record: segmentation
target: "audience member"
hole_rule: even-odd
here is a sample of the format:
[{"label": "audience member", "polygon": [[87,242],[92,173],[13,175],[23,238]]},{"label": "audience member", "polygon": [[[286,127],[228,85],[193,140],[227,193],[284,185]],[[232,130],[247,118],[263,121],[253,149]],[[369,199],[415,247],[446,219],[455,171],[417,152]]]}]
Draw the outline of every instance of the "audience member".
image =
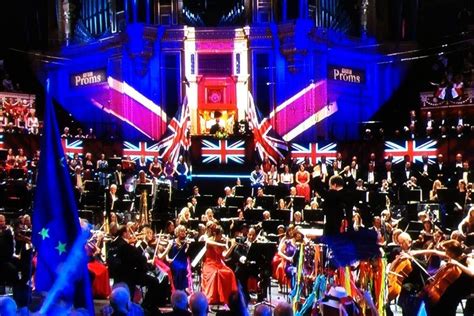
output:
[{"label": "audience member", "polygon": [[208,301],[205,295],[201,292],[196,292],[191,295],[189,303],[192,315],[195,316],[207,316],[208,314]]},{"label": "audience member", "polygon": [[293,310],[290,304],[286,302],[279,302],[275,308],[274,311],[274,316],[293,316]]},{"label": "audience member", "polygon": [[16,316],[17,314],[17,306],[15,302],[11,297],[6,296],[4,297],[0,297],[0,315],[5,316]]},{"label": "audience member", "polygon": [[171,303],[173,310],[170,312],[165,314],[165,315],[176,316],[191,316],[191,314],[188,310],[188,299],[187,295],[184,291],[178,290],[176,290],[171,296]]},{"label": "audience member", "polygon": [[267,305],[263,303],[257,306],[254,311],[254,316],[272,316],[272,312],[271,308]]}]

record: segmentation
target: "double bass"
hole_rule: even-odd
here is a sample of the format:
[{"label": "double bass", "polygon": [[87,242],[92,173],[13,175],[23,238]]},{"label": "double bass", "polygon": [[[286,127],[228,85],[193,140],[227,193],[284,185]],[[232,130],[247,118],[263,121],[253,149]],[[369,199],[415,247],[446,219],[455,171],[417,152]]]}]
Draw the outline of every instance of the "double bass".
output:
[{"label": "double bass", "polygon": [[388,277],[388,296],[387,294],[388,301],[392,301],[398,297],[401,291],[403,282],[413,270],[412,263],[410,259],[406,258],[397,260],[396,264],[392,266],[389,272]]}]

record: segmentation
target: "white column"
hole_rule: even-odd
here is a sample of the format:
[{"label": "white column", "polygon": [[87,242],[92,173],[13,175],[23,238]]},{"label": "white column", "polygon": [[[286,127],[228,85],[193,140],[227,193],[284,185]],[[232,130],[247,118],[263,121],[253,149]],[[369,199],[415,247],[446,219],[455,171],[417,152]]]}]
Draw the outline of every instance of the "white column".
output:
[{"label": "white column", "polygon": [[236,30],[235,35],[234,41],[233,64],[234,67],[233,72],[237,79],[236,88],[236,100],[238,113],[237,114],[237,120],[245,119],[245,112],[248,106],[249,76],[248,40],[249,28],[247,27]]},{"label": "white column", "polygon": [[197,79],[198,61],[196,49],[195,29],[192,27],[184,26],[184,34],[185,38],[184,43],[184,72],[185,76],[184,80],[188,80],[185,86],[186,95],[189,108],[190,112],[191,124],[191,134],[193,135],[197,134],[198,110],[198,86]]}]

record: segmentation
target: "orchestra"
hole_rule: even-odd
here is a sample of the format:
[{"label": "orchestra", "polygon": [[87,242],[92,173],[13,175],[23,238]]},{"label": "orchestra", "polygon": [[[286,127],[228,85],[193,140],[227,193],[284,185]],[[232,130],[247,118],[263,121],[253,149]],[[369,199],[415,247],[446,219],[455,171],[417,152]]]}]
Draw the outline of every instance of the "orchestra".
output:
[{"label": "orchestra", "polygon": [[[171,177],[172,166],[163,167],[157,157],[148,167],[140,169],[130,190],[124,189],[132,163],[119,164],[115,170],[107,169],[105,156],[101,155],[94,174],[99,183],[105,183],[103,215],[93,228],[86,249],[94,296],[98,298],[110,295],[110,280],[127,283],[131,289],[143,290],[143,303],[149,306],[168,303],[171,293],[179,289],[191,295],[195,291],[203,291],[211,304],[227,304],[229,294],[241,287],[244,298],[248,301],[255,297],[259,301],[266,299],[270,290],[272,278],[276,280],[281,293],[289,298],[298,309],[302,307],[298,297],[308,297],[321,282],[331,280],[338,285],[342,284],[343,275],[323,237],[355,232],[372,231],[377,235],[376,241],[382,255],[357,261],[352,268],[359,294],[353,294],[355,301],[360,303],[370,293],[377,309],[389,310],[390,305],[397,304],[408,313],[414,312],[423,300],[431,314],[435,315],[440,304],[454,308],[471,293],[474,267],[471,251],[474,237],[474,207],[465,212],[461,211],[470,201],[470,192],[461,178],[453,203],[462,204],[461,208],[454,206],[461,220],[452,235],[448,235],[439,213],[427,209],[416,213],[418,221],[409,221],[394,210],[397,194],[384,194],[383,199],[372,205],[366,201],[354,201],[358,191],[384,193],[399,190],[417,190],[418,186],[411,166],[407,163],[401,171],[404,177],[392,172],[391,182],[385,179],[375,181],[377,174],[372,174],[367,182],[358,177],[355,160],[348,166],[334,169],[325,161],[313,166],[300,164],[294,174],[285,163],[279,171],[274,163],[264,167],[257,165],[251,176],[250,187],[255,189],[254,195],[242,198],[234,213],[229,213],[240,189],[226,187],[224,196],[204,206],[199,186],[194,186],[189,196],[175,214],[162,221],[156,221],[155,198],[163,188],[160,177]],[[28,282],[27,276],[32,274],[29,264],[34,253],[31,243],[31,219],[26,214],[13,229],[1,223],[5,216],[0,215],[0,236],[2,252],[8,252],[8,235],[15,240],[15,249],[5,268],[21,271],[22,280],[3,278],[7,283]],[[441,180],[436,179],[428,198],[429,203],[440,200]],[[72,157],[70,166],[75,175],[83,175],[82,163],[78,157]],[[382,300],[375,299],[384,291],[378,280],[386,274],[386,297]],[[271,198],[271,209],[258,198]],[[378,214],[372,209],[369,214],[363,212],[368,208],[374,209],[376,204],[380,210]],[[151,184],[150,193],[139,186]],[[278,196],[271,187],[283,188]],[[123,206],[127,198],[132,202],[132,206]],[[153,298],[165,297],[159,304]],[[82,197],[88,192],[83,184]],[[384,256],[388,260],[386,266],[382,264]],[[373,165],[369,165],[369,172],[373,172]],[[170,174],[164,173],[165,168],[169,168]],[[155,293],[167,293],[164,297]],[[239,187],[243,186],[238,178]]]}]

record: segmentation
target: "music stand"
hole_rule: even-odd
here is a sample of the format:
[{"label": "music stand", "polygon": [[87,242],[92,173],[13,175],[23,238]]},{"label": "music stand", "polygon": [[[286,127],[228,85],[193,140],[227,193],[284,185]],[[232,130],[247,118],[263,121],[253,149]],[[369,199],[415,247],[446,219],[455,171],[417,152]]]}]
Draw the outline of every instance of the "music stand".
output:
[{"label": "music stand", "polygon": [[303,217],[305,222],[312,223],[323,224],[324,222],[324,214],[322,209],[304,209],[303,212]]},{"label": "music stand", "polygon": [[262,221],[262,228],[264,232],[269,233],[276,233],[277,229],[279,225],[283,225],[285,223],[281,220],[270,219],[272,220],[268,220]]},{"label": "music stand", "polygon": [[374,206],[382,206],[386,205],[386,199],[389,195],[389,193],[387,192],[370,192],[369,195],[369,203]]},{"label": "music stand", "polygon": [[7,153],[8,151],[5,149],[0,149],[0,161],[6,161]]},{"label": "music stand", "polygon": [[187,257],[189,258],[192,263],[192,267],[196,267],[197,265],[201,260],[205,252],[205,246],[206,246],[204,241],[195,241],[190,243],[188,248],[186,252]]},{"label": "music stand", "polygon": [[211,207],[215,204],[214,197],[211,195],[202,195],[196,197],[197,202],[195,210],[196,215],[200,216],[203,215],[208,208],[213,208]]},{"label": "music stand", "polygon": [[214,197],[211,195],[202,195],[196,197],[197,203],[197,205],[207,208],[211,207],[215,204]]},{"label": "music stand", "polygon": [[408,203],[418,202],[422,201],[422,194],[421,189],[405,190],[401,189],[400,192],[400,201],[404,201]]},{"label": "music stand", "polygon": [[291,220],[291,211],[288,209],[278,209],[271,212],[271,217],[274,219],[282,220],[285,224],[289,223]]},{"label": "music stand", "polygon": [[244,214],[245,219],[250,222],[252,223],[259,222],[263,220],[263,211],[265,210],[259,209],[252,209],[250,210],[246,210]]},{"label": "music stand", "polygon": [[108,166],[111,171],[116,170],[116,166],[119,165],[121,165],[122,161],[123,160],[119,157],[110,157],[112,158],[108,158]]},{"label": "music stand", "polygon": [[357,201],[362,201],[364,203],[368,203],[369,201],[369,191],[355,190],[354,193],[356,200]]},{"label": "music stand", "polygon": [[293,196],[288,196],[285,198],[285,202],[287,206],[291,201],[292,198],[293,200],[292,206],[294,211],[301,211],[304,207],[305,205],[305,201],[303,196],[297,196],[291,197]]},{"label": "music stand", "polygon": [[283,188],[277,185],[268,185],[263,187],[263,190],[266,195],[271,195],[275,196],[276,200],[278,198],[282,198],[289,193],[287,191],[286,193],[286,188]]},{"label": "music stand", "polygon": [[233,206],[228,206],[227,208],[227,212],[226,217],[233,218],[238,217],[238,209],[240,208]]},{"label": "music stand", "polygon": [[84,182],[84,189],[85,191],[94,192],[99,192],[100,190],[100,184],[98,181],[86,180]]},{"label": "music stand", "polygon": [[262,196],[257,196],[255,199],[255,207],[260,207],[267,210],[271,210],[274,208],[275,202],[275,197],[272,195],[264,195]]},{"label": "music stand", "polygon": [[133,205],[133,201],[127,200],[117,200],[115,203],[115,209],[116,211],[129,212],[131,211]]},{"label": "music stand", "polygon": [[19,168],[14,168],[10,170],[9,173],[10,178],[15,179],[19,179],[24,177],[25,175],[25,171],[23,169]]},{"label": "music stand", "polygon": [[142,184],[137,184],[135,190],[135,194],[138,195],[142,194],[146,189],[147,195],[153,195],[153,184],[151,183],[140,183]]},{"label": "music stand", "polygon": [[235,191],[235,193],[234,191],[235,196],[245,196],[243,197],[251,196],[251,189],[252,188],[241,185],[239,185],[234,187]]},{"label": "music stand", "polygon": [[456,194],[457,189],[441,188],[437,190],[438,202],[441,203],[447,203],[454,202],[457,195]]},{"label": "music stand", "polygon": [[240,196],[233,196],[231,197],[227,197],[226,200],[226,206],[230,206],[240,208],[242,208],[244,204],[245,198],[246,197]]}]

